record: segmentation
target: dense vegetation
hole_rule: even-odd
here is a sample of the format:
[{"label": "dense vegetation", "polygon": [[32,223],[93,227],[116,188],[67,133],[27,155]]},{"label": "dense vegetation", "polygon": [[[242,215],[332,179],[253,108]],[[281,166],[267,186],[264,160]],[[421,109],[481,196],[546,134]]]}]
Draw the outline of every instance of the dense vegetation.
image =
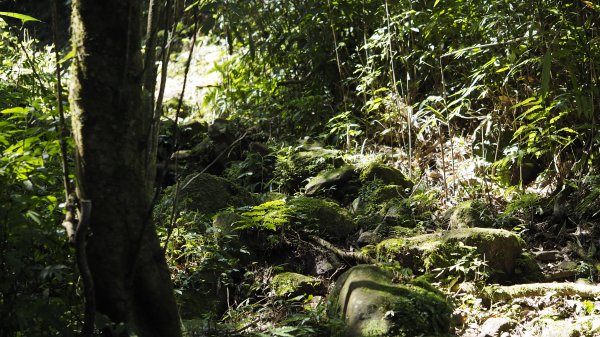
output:
[{"label": "dense vegetation", "polygon": [[[457,292],[458,284],[469,281],[481,286],[496,280],[485,259],[471,245],[452,242],[447,250],[427,254],[421,271],[396,258],[387,237],[407,238],[452,227],[452,221],[479,223],[517,233],[531,247],[560,251],[576,264],[573,272],[555,280],[598,279],[597,248],[600,145],[597,120],[600,104],[600,5],[592,1],[531,0],[509,1],[476,0],[268,1],[199,0],[180,3],[172,43],[171,67],[179,67],[188,55],[195,31],[212,45],[222,45],[225,52],[214,67],[221,81],[196,91],[203,95],[180,103],[178,95],[165,103],[159,156],[166,174],[159,174],[157,188],[164,189],[153,213],[166,252],[188,335],[327,336],[340,332],[342,323],[328,315],[324,296],[337,271],[307,282],[315,288],[286,292],[270,281],[277,272],[304,270],[300,257],[310,251],[309,238],[317,235],[334,244],[336,254],[349,253],[341,270],[366,259],[389,268],[398,280],[428,288],[413,276],[424,273],[439,289]],[[69,77],[70,48],[49,43],[51,24],[12,12],[0,12],[0,261],[0,336],[71,336],[81,329],[83,310],[81,284],[71,248],[62,226],[65,198],[60,142],[68,146],[67,164],[73,166],[72,141],[62,127],[69,124],[68,102],[56,102],[57,64],[62,76]],[[469,296],[470,303],[459,303],[462,321],[451,323],[459,336],[477,317],[481,303]],[[355,168],[336,175],[349,189],[331,188],[321,171],[344,168],[347,163]],[[355,255],[350,254],[367,231],[382,236]],[[194,192],[215,185],[214,194],[197,198],[206,208],[196,207]],[[372,167],[384,164],[395,176],[388,181]],[[587,301],[583,310],[593,315],[600,310],[598,302]],[[313,176],[326,181],[313,190],[305,183]],[[0,9],[19,10],[11,1],[0,1]],[[475,200],[465,212],[453,207],[467,200]],[[336,228],[322,227],[320,216],[336,223]],[[62,104],[68,122],[62,125],[57,104]],[[180,68],[170,70],[174,78],[189,70]],[[193,178],[201,171],[221,176]],[[230,193],[234,196],[220,204],[217,197]],[[244,235],[226,228],[233,222]],[[198,304],[206,292],[216,295]],[[393,217],[394,226],[379,227]],[[95,325],[109,324],[98,317]],[[171,32],[159,31],[160,38]]]}]

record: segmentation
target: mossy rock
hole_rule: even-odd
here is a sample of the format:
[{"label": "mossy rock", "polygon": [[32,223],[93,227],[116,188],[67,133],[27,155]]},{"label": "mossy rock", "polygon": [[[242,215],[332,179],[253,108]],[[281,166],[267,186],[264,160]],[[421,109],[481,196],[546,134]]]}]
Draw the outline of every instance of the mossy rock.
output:
[{"label": "mossy rock", "polygon": [[184,319],[197,318],[208,316],[220,317],[227,310],[227,295],[226,288],[221,286],[219,279],[222,271],[218,270],[203,270],[196,272],[195,279],[190,281],[188,286],[183,289],[176,297],[179,308],[180,314]]},{"label": "mossy rock", "polygon": [[298,197],[288,201],[288,206],[291,211],[291,223],[295,228],[310,232],[318,235],[322,235],[326,238],[336,241],[340,241],[357,230],[357,226],[347,211],[334,202],[325,200],[307,197]]},{"label": "mossy rock", "polygon": [[542,270],[532,255],[526,252],[525,252],[517,259],[515,267],[515,279],[522,283],[538,282],[544,280],[544,276]]},{"label": "mossy rock", "polygon": [[280,151],[277,156],[278,158],[275,166],[274,181],[279,185],[283,192],[290,193],[298,192],[303,187],[308,179],[315,176],[321,171],[338,167],[343,166],[344,162],[342,158],[340,150],[327,149],[320,147],[309,147],[307,148],[301,148],[297,151]]},{"label": "mossy rock", "polygon": [[395,199],[404,199],[407,195],[407,189],[403,186],[399,185],[395,185],[385,185],[378,188],[374,191],[371,197],[371,202],[378,203],[383,203]]},{"label": "mossy rock", "polygon": [[475,200],[470,200],[461,203],[454,207],[450,210],[449,225],[451,229],[478,227],[490,228],[493,224],[492,214],[488,208],[483,202]]},{"label": "mossy rock", "polygon": [[239,214],[232,211],[223,211],[213,216],[212,228],[213,234],[218,241],[227,244],[228,255],[238,260],[241,265],[248,265],[257,259],[259,254],[270,247],[265,243],[269,234],[251,228],[245,229],[237,229],[243,224],[244,218]]},{"label": "mossy rock", "polygon": [[331,317],[343,319],[345,326],[344,337],[360,337],[373,336],[384,337],[436,335],[447,333],[449,329],[452,309],[445,298],[438,292],[431,291],[415,285],[399,285],[392,282],[392,273],[373,265],[358,265],[345,272],[338,280],[328,299],[328,312]]},{"label": "mossy rock", "polygon": [[403,203],[392,203],[385,208],[385,214],[383,220],[384,224],[389,227],[393,227],[397,226],[409,228],[414,228],[417,224],[410,209]]},{"label": "mossy rock", "polygon": [[[187,176],[180,184],[180,188],[178,200],[178,209],[193,211],[211,216],[223,209],[230,207],[239,207],[249,205],[254,205],[256,201],[252,194],[238,185],[226,179],[206,173],[197,173]],[[172,186],[166,189],[160,201],[154,211],[155,218],[159,223],[168,217],[171,211],[176,190],[176,186]]]},{"label": "mossy rock", "polygon": [[272,279],[270,284],[274,294],[279,297],[294,297],[306,294],[315,294],[319,293],[323,283],[317,278],[296,273],[290,272],[285,272],[275,275]]},{"label": "mossy rock", "polygon": [[376,162],[368,165],[361,170],[360,177],[360,181],[364,184],[376,180],[380,180],[383,184],[388,185],[398,185],[404,188],[412,188],[414,184],[399,170],[395,168],[385,165],[381,163]]},{"label": "mossy rock", "polygon": [[394,238],[385,240],[377,245],[377,251],[380,256],[384,256],[398,260],[404,266],[419,271],[429,272],[436,268],[443,268],[453,265],[460,258],[462,254],[454,254],[464,252],[460,249],[462,244],[473,247],[480,258],[486,260],[492,278],[496,280],[506,280],[513,277],[518,260],[525,245],[524,241],[517,235],[506,230],[482,228],[464,228],[450,231],[422,235],[410,238]]},{"label": "mossy rock", "polygon": [[317,195],[329,197],[339,202],[347,203],[356,197],[360,188],[360,184],[358,181],[358,174],[355,167],[351,165],[346,165],[341,167],[323,171],[309,181],[305,188],[305,194],[311,196]]}]

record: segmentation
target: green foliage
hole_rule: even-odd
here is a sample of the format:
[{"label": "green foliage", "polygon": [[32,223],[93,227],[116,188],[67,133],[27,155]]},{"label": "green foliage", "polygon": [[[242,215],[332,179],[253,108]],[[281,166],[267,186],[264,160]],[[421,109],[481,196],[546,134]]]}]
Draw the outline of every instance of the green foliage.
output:
[{"label": "green foliage", "polygon": [[534,193],[522,193],[524,194],[517,193],[514,197],[514,199],[507,204],[504,216],[505,219],[509,217],[514,217],[518,219],[522,219],[524,221],[531,221],[537,216],[542,215],[547,205],[541,197]]},{"label": "green foliage", "polygon": [[281,148],[276,155],[276,161],[272,185],[278,188],[284,192],[293,193],[298,191],[303,188],[309,178],[315,176],[322,171],[340,166],[343,162],[340,151],[318,147],[313,147],[306,145],[296,147],[286,146]]},{"label": "green foliage", "polygon": [[[0,317],[0,331],[7,336],[20,335],[72,336],[77,327],[81,308],[76,293],[78,287],[73,256],[64,230],[60,225],[63,215],[59,205],[64,197],[63,189],[56,103],[52,90],[55,84],[54,61],[49,49],[38,51],[35,40],[29,39],[19,40],[11,27],[0,17],[0,122]],[[20,19],[29,20],[25,15],[11,15]]]},{"label": "green foliage", "polygon": [[[385,1],[270,2],[209,0],[196,2],[201,11],[209,15],[202,29],[224,39],[229,47],[230,58],[216,69],[223,74],[223,86],[214,90],[211,98],[223,116],[239,116],[268,127],[276,134],[296,135],[308,133],[349,149],[363,148],[366,141],[401,147],[411,155],[422,146],[427,147],[432,139],[460,134],[474,136],[474,149],[481,149],[482,167],[499,176],[521,165],[525,158],[539,161],[542,168],[572,160],[577,170],[582,172],[600,156],[585,151],[600,143],[600,137],[593,131],[596,123],[594,115],[600,96],[598,91],[600,50],[597,46],[600,13],[592,2],[566,2],[559,0],[532,3],[525,1],[509,2],[482,0],[471,2],[461,0],[425,2],[419,0]],[[561,179],[570,174],[568,170],[562,170],[549,177]],[[516,184],[522,177],[501,180],[505,184]]]},{"label": "green foliage", "polygon": [[274,200],[252,207],[247,211],[241,213],[242,217],[242,224],[238,227],[239,229],[252,228],[261,228],[273,231],[275,231],[289,222],[289,216],[293,213],[286,204],[285,200]]},{"label": "green foliage", "polygon": [[430,270],[436,273],[435,278],[442,281],[451,288],[459,282],[471,281],[480,283],[484,282],[489,278],[489,274],[487,270],[487,263],[476,251],[476,247],[468,246],[459,241],[459,243],[445,246],[443,250],[437,250],[432,254],[424,258],[424,263],[426,270],[433,266],[445,266],[432,269]]},{"label": "green foliage", "polygon": [[248,152],[242,161],[234,163],[227,168],[223,174],[227,178],[240,184],[247,187],[251,191],[255,192],[268,191],[273,183],[273,172],[276,159],[274,154],[270,153],[265,155],[255,152]]}]

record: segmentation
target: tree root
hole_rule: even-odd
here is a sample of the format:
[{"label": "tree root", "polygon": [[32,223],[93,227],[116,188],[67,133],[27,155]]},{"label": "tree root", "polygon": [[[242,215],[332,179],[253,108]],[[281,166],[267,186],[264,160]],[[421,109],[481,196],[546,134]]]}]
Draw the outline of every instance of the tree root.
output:
[{"label": "tree root", "polygon": [[565,296],[578,296],[584,299],[589,299],[600,298],[600,286],[574,283],[569,282],[567,283],[544,283],[522,284],[510,286],[500,286],[496,285],[486,286],[481,293],[482,298],[493,301],[506,301],[521,297],[544,296],[548,295]]},{"label": "tree root", "polygon": [[330,251],[337,256],[347,262],[374,264],[377,262],[372,258],[362,253],[358,252],[350,252],[344,251],[331,243],[323,239],[313,235],[309,236],[309,238],[312,242]]}]

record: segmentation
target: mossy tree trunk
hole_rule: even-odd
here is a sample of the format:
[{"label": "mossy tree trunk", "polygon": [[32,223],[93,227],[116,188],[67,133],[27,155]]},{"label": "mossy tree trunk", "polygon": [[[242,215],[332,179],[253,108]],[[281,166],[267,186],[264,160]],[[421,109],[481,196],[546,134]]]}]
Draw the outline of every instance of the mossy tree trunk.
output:
[{"label": "mossy tree trunk", "polygon": [[[124,323],[131,333],[141,336],[181,336],[181,329],[168,268],[153,225],[149,223],[153,182],[148,180],[150,170],[155,169],[148,158],[150,114],[146,111],[142,91],[143,72],[140,33],[141,21],[140,0],[73,0],[72,28],[75,54],[70,96],[71,108],[78,163],[78,197],[92,201],[90,232],[87,246],[88,262],[93,278],[98,313],[106,315],[115,323]],[[112,336],[110,329],[103,329],[104,336]]]}]

